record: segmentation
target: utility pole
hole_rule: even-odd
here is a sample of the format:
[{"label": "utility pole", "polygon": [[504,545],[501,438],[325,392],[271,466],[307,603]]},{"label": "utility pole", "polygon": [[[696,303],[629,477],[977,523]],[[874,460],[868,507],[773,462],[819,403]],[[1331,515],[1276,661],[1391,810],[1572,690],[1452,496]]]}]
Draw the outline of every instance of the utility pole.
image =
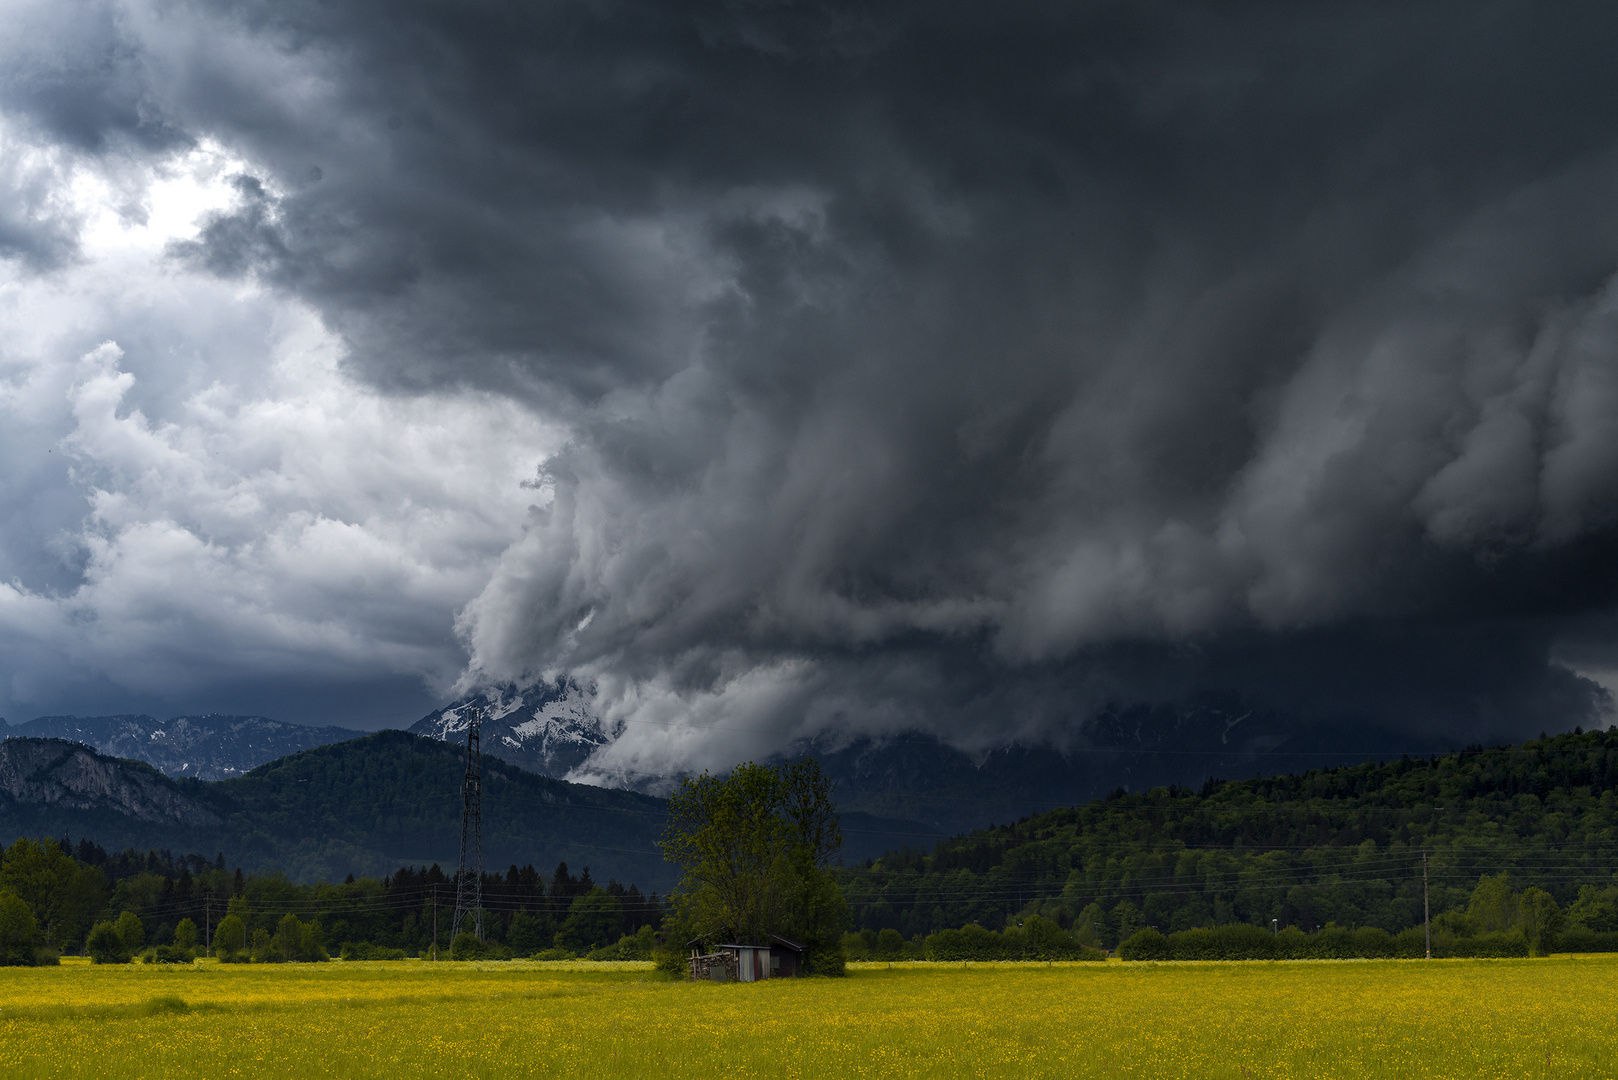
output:
[{"label": "utility pole", "polygon": [[211,892],[205,896],[205,956],[211,956]]},{"label": "utility pole", "polygon": [[457,880],[457,901],[451,929],[452,942],[462,930],[463,920],[473,919],[475,936],[480,943],[484,938],[483,914],[481,902],[482,855],[481,842],[481,768],[480,729],[482,709],[471,705],[467,733],[466,769],[463,784],[463,822]]},{"label": "utility pole", "polygon": [[1431,959],[1430,904],[1429,900],[1428,887],[1427,852],[1423,849],[1423,881],[1424,903],[1424,927],[1426,943],[1426,959]]},{"label": "utility pole", "polygon": [[432,900],[433,922],[432,960],[436,962],[438,958],[438,887],[436,883],[432,887]]}]

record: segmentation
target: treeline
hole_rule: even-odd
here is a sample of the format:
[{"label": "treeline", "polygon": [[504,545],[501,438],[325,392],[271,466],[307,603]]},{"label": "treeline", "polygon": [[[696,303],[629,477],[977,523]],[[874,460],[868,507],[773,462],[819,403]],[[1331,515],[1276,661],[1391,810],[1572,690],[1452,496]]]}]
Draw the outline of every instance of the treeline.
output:
[{"label": "treeline", "polygon": [[1466,908],[1443,913],[1429,926],[1410,927],[1395,935],[1375,926],[1352,928],[1329,925],[1309,934],[1294,926],[1264,928],[1242,923],[1164,933],[1149,927],[1137,931],[1118,947],[1119,957],[1130,960],[1345,959],[1419,958],[1431,951],[1432,957],[1523,957],[1560,952],[1618,952],[1618,887],[1582,886],[1578,899],[1565,912],[1548,892],[1532,885],[1517,892],[1506,873],[1481,879]]},{"label": "treeline", "polygon": [[1510,920],[1492,915],[1482,927],[1473,895],[1484,878],[1507,882],[1503,911],[1533,888],[1567,918],[1567,929],[1596,934],[1618,932],[1618,908],[1611,908],[1618,843],[1618,732],[1577,732],[1523,744],[1244,781],[1209,781],[1196,790],[1165,786],[1135,793],[1116,790],[1107,798],[942,841],[930,850],[901,850],[841,874],[854,926],[874,932],[891,929],[908,942],[972,923],[994,932],[1041,916],[1088,943],[1111,950],[1148,926],[1168,938],[1185,931],[1246,923],[1272,933],[1291,925],[1310,938],[1329,926],[1379,929],[1392,938],[1422,923],[1424,870],[1434,923],[1456,938],[1511,931]]},{"label": "treeline", "polygon": [[[1424,957],[1430,947],[1432,957],[1523,957],[1560,952],[1618,952],[1618,887],[1582,886],[1580,897],[1565,912],[1548,892],[1532,886],[1517,891],[1507,873],[1480,880],[1466,907],[1441,914],[1430,926],[1413,926],[1393,935],[1375,926],[1347,927],[1330,924],[1308,932],[1296,926],[1258,926],[1242,922],[1163,933],[1154,927],[1139,928],[1118,945],[1117,956],[1127,960],[1367,959]],[[1069,928],[1035,914],[998,932],[973,924],[907,940],[892,928],[845,934],[844,949],[850,959],[960,961],[1104,959],[1097,927],[1098,909],[1090,908]]]},{"label": "treeline", "polygon": [[203,952],[217,952],[222,960],[265,962],[324,959],[335,952],[355,958],[456,955],[486,958],[591,955],[613,958],[650,955],[652,930],[663,921],[664,903],[656,893],[644,896],[634,884],[596,883],[587,867],[576,875],[562,862],[547,877],[530,865],[482,876],[484,940],[451,941],[456,884],[439,866],[405,867],[386,877],[301,885],[278,873],[249,874],[225,869],[225,859],[158,851],[109,853],[91,841],[23,839],[0,854],[0,964],[47,963],[63,952],[98,956],[108,962],[136,957],[179,960]]}]

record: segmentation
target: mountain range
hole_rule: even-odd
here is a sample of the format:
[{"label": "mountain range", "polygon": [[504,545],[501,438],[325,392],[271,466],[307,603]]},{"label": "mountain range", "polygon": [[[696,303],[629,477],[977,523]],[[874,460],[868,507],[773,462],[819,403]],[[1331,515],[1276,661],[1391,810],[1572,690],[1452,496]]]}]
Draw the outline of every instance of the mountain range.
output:
[{"label": "mountain range", "polygon": [[[1164,784],[1199,785],[1205,778],[1269,774],[1451,749],[1367,725],[1349,728],[1303,727],[1284,714],[1248,708],[1238,701],[1214,697],[1176,706],[1160,705],[1100,710],[1076,729],[1074,743],[1064,748],[1007,744],[968,753],[921,732],[804,742],[784,757],[814,756],[833,781],[852,852],[880,851],[879,842],[918,843],[1100,797],[1118,788],[1137,791]],[[486,755],[546,779],[586,776],[592,783],[649,795],[666,795],[677,775],[608,775],[590,762],[614,738],[595,710],[591,691],[565,678],[520,689],[510,686],[462,698],[420,719],[408,731],[441,744],[463,745],[471,709],[483,709],[482,745]],[[93,718],[45,717],[9,729],[13,736],[64,738],[85,743],[103,754],[144,761],[172,777],[214,781],[237,778],[289,754],[355,739],[356,731],[335,727],[311,727],[250,716],[185,716],[166,720],[126,715]]]},{"label": "mountain range", "polygon": [[[222,781],[169,777],[148,763],[102,754],[82,742],[13,736],[0,742],[0,844],[22,836],[88,838],[106,848],[162,849],[207,855],[217,852],[247,870],[281,870],[298,880],[337,880],[347,874],[381,875],[406,864],[457,866],[460,852],[465,751],[456,744],[391,729],[297,752]],[[667,891],[674,877],[658,846],[667,809],[664,799],[636,792],[576,784],[537,774],[487,755],[482,768],[482,845],[486,870],[529,863],[548,870],[559,862],[592,867],[596,879],[639,883],[645,890]],[[894,847],[930,842],[938,835],[923,825],[852,810],[842,814],[846,861],[860,861]]]},{"label": "mountain range", "polygon": [[[1210,776],[1231,776],[1358,763],[1371,757],[1440,752],[1451,748],[1366,724],[1351,727],[1303,726],[1285,713],[1248,707],[1238,700],[1211,695],[1191,702],[1101,709],[1077,728],[1072,745],[1062,748],[1011,743],[967,753],[923,732],[802,742],[781,759],[814,756],[835,784],[840,811],[914,823],[929,835],[948,835],[1098,798],[1116,789],[1139,790],[1165,784],[1195,785]],[[667,794],[677,776],[657,774],[616,775],[596,767],[590,757],[613,738],[595,711],[591,692],[569,679],[469,696],[421,719],[409,731],[449,742],[463,742],[471,708],[483,708],[482,738],[485,751],[538,773],[559,778],[587,776],[591,782],[652,794]]]},{"label": "mountain range", "polygon": [[[348,873],[382,875],[405,864],[456,866],[460,850],[464,751],[442,742],[391,730],[294,753],[234,778],[216,781],[170,778],[143,762],[113,758],[67,740],[12,737],[0,742],[0,836],[7,842],[18,836],[87,837],[108,848],[159,848],[210,855],[217,851],[245,869],[280,869],[296,880],[338,880]],[[645,889],[667,890],[673,873],[657,846],[665,814],[664,801],[643,794],[565,783],[486,757],[482,774],[482,843],[485,869],[530,863],[548,870],[560,861],[591,867],[596,880],[636,881]]]},{"label": "mountain range", "polygon": [[[158,719],[142,713],[92,717],[46,716],[2,729],[8,737],[64,739],[83,743],[106,755],[145,761],[171,777],[221,780],[241,776],[264,764],[300,750],[347,741],[361,733],[349,728],[308,726],[261,717],[212,714]],[[544,777],[562,779],[610,740],[591,708],[590,695],[567,679],[520,689],[513,687],[467,696],[420,719],[408,731],[443,742],[464,744],[469,714],[474,707],[483,709],[482,746],[485,753]]]},{"label": "mountain range", "polygon": [[263,717],[213,714],[175,717],[161,721],[145,714],[91,717],[45,716],[8,728],[6,736],[68,740],[83,743],[106,755],[144,761],[172,777],[218,780],[239,776],[264,763],[304,749],[353,739],[358,732],[342,727],[314,727],[278,721]]}]

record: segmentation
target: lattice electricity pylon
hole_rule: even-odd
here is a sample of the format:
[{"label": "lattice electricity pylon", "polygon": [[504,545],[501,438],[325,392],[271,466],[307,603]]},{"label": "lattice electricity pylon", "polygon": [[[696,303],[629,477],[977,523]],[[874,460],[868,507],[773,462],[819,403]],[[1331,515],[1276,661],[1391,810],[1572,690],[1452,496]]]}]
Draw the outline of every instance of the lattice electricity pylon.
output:
[{"label": "lattice electricity pylon", "polygon": [[463,783],[463,817],[457,880],[456,907],[450,933],[452,941],[462,930],[464,920],[470,917],[474,922],[474,934],[480,942],[484,940],[483,912],[481,898],[482,860],[481,831],[481,762],[480,739],[481,709],[473,705],[469,714],[465,779]]}]

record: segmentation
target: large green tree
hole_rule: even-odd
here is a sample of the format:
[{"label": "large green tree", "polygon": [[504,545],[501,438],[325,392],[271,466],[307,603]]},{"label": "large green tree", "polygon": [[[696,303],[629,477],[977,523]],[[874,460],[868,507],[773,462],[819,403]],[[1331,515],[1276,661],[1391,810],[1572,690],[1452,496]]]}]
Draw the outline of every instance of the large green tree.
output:
[{"label": "large green tree", "polygon": [[100,869],[79,864],[53,840],[37,841],[21,837],[8,848],[0,859],[0,888],[12,893],[27,904],[52,945],[81,942],[108,900],[108,885]]},{"label": "large green tree", "polygon": [[215,954],[222,962],[230,962],[239,958],[246,959],[250,946],[247,923],[239,914],[232,913],[225,916],[214,929],[212,946]]},{"label": "large green tree", "polygon": [[38,933],[38,925],[28,905],[12,892],[0,892],[0,966],[29,966],[36,963],[36,948]]},{"label": "large green tree", "polygon": [[96,924],[88,934],[86,944],[86,950],[95,964],[110,964],[129,963],[131,954],[111,921],[103,921]]},{"label": "large green tree", "polygon": [[682,883],[671,896],[673,907],[667,931],[673,936],[699,938],[712,943],[729,936],[744,944],[767,944],[776,933],[808,944],[810,969],[829,974],[842,971],[839,936],[845,912],[841,891],[827,868],[843,842],[830,784],[812,758],[788,765],[772,766],[743,763],[723,777],[708,774],[683,780],[669,799],[669,818],[662,845],[665,857],[683,871]]},{"label": "large green tree", "polygon": [[571,903],[568,914],[555,936],[556,943],[579,954],[615,942],[620,935],[622,907],[618,899],[608,894],[606,890],[598,886],[575,898]]}]

